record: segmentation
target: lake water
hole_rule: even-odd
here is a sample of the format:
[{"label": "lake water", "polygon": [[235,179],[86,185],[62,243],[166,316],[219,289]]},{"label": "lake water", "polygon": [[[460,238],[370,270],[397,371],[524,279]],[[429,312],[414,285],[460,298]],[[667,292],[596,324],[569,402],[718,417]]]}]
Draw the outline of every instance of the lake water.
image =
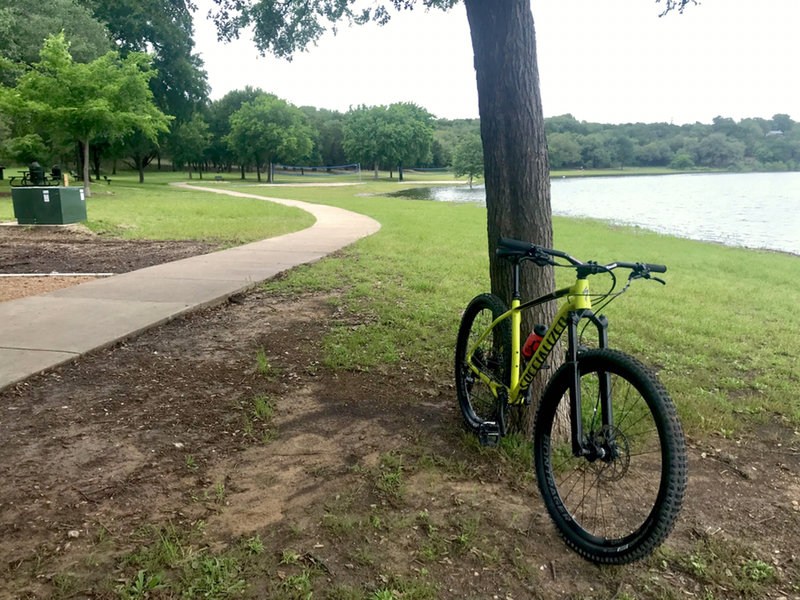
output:
[{"label": "lake water", "polygon": [[[601,219],[620,224],[640,226],[653,231],[692,239],[717,242],[733,246],[769,249],[800,254],[800,172],[783,173],[705,174],[650,176],[566,178],[551,180],[551,196],[552,208],[555,215]],[[406,196],[452,202],[485,202],[485,191],[481,186],[470,190],[467,186],[413,189],[401,193]]]}]

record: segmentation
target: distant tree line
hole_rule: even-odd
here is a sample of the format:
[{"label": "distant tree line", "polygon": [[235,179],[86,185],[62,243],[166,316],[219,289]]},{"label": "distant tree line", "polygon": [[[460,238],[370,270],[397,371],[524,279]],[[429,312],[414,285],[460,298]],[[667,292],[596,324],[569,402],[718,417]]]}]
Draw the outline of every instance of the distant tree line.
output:
[{"label": "distant tree line", "polygon": [[776,114],[771,119],[750,118],[737,121],[719,116],[710,124],[671,125],[666,123],[606,125],[576,120],[571,114],[545,119],[551,168],[603,168],[633,166],[659,166],[685,170],[696,167],[746,171],[773,171],[800,170],[800,127],[787,114]]},{"label": "distant tree line", "polygon": [[[238,171],[245,178],[249,172],[270,178],[269,163],[323,166],[360,163],[363,170],[383,170],[402,179],[404,168],[450,168],[471,178],[482,176],[482,153],[478,119],[438,119],[414,103],[400,102],[384,106],[359,106],[343,112],[291,104],[263,90],[245,86],[211,102],[204,64],[194,52],[191,4],[184,0],[108,0],[52,0],[33,11],[24,0],[9,0],[0,9],[0,160],[72,166],[87,180],[101,177],[101,169],[113,172],[120,161],[139,171],[141,181],[150,162],[169,159],[173,168],[188,169],[190,173]],[[579,121],[569,114],[545,119],[551,168],[601,169],[634,166],[658,166],[684,170],[703,168],[738,170],[800,170],[800,127],[786,114],[740,120],[716,117],[711,124],[674,125],[663,123],[609,125]]]}]

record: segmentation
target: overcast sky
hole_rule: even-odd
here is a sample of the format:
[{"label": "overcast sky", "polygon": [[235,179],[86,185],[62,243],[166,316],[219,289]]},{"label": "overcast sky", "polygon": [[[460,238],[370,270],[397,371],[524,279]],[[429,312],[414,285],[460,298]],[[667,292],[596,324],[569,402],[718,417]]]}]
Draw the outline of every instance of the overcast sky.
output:
[{"label": "overcast sky", "polygon": [[[545,117],[569,113],[581,120],[608,123],[639,122],[709,123],[717,115],[738,119],[787,113],[800,122],[800,34],[800,0],[705,0],[681,14],[658,18],[662,5],[650,0],[542,0],[532,2],[537,36],[538,59]],[[248,35],[230,45],[217,42],[213,24],[205,19],[212,0],[196,0],[199,7],[195,17],[196,49],[205,61],[214,100],[246,85],[257,86],[295,104],[346,111],[351,106],[413,101],[441,118],[478,117],[477,95],[469,30],[463,3],[448,12],[416,10],[396,13],[387,26],[342,27],[337,36],[326,34],[315,47],[296,55],[291,63],[270,56],[260,57]]]}]

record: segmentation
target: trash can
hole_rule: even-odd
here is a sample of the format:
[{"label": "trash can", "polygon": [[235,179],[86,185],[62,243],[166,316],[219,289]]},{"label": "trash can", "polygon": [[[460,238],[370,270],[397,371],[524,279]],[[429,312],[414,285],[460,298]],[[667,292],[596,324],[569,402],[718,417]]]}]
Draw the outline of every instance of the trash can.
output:
[{"label": "trash can", "polygon": [[84,191],[82,187],[35,186],[11,187],[14,214],[19,224],[38,225],[68,224],[83,221],[87,219]]}]

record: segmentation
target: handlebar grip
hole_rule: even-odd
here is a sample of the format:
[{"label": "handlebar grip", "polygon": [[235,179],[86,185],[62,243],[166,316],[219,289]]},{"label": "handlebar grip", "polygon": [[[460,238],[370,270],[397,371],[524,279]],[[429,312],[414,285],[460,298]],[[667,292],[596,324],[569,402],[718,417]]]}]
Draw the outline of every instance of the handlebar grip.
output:
[{"label": "handlebar grip", "polygon": [[500,237],[497,252],[499,255],[503,250],[507,250],[526,253],[535,248],[535,245],[529,242],[510,238]]},{"label": "handlebar grip", "polygon": [[650,272],[659,273],[663,273],[667,271],[666,265],[646,263],[644,263],[647,268]]}]

